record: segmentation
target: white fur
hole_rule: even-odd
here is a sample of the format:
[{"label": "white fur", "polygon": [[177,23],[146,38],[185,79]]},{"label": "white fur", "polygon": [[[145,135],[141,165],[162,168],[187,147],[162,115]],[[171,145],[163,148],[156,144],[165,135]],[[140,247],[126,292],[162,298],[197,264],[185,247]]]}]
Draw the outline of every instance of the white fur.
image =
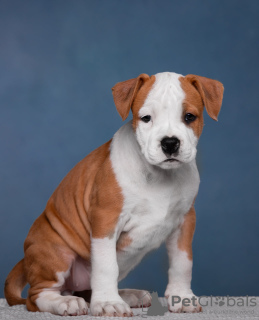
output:
[{"label": "white fur", "polygon": [[[186,252],[179,249],[177,244],[180,233],[178,230],[169,236],[166,242],[168,252],[169,260],[169,266],[168,275],[169,281],[165,293],[165,297],[167,297],[169,310],[172,312],[184,312],[182,311],[191,312],[200,311],[200,306],[198,302],[198,297],[196,300],[197,302],[195,306],[191,302],[189,306],[182,305],[183,298],[187,298],[191,300],[191,298],[195,297],[191,289],[192,269],[193,262],[188,257]],[[172,296],[177,296],[181,298],[180,302],[172,306]]]},{"label": "white fur", "polygon": [[[198,140],[192,129],[187,126],[183,121],[183,111],[182,106],[185,94],[181,87],[179,79],[181,75],[174,73],[164,72],[155,75],[156,79],[151,91],[149,93],[147,98],[139,111],[139,116],[142,117],[147,115],[151,115],[151,121],[147,123],[139,121],[136,133],[137,139],[141,147],[142,153],[144,154],[146,159],[150,164],[159,166],[165,169],[170,169],[179,167],[183,163],[188,163],[194,160],[196,153],[196,148]],[[161,146],[161,140],[165,137],[173,137],[173,136],[178,138],[180,141],[179,155],[173,157],[180,162],[164,162],[167,158],[163,152]]]},{"label": "white fur", "polygon": [[180,233],[178,229],[177,232],[172,233],[168,238],[166,242],[168,252],[169,260],[169,269],[168,271],[169,281],[168,285],[172,287],[175,291],[179,290],[184,291],[190,291],[190,286],[192,271],[192,260],[189,259],[186,252],[179,249],[177,244],[179,235]]},{"label": "white fur", "polygon": [[91,260],[92,266],[91,283],[91,287],[93,291],[93,295],[96,296],[98,295],[98,299],[101,299],[109,297],[113,298],[112,296],[115,291],[117,296],[117,286],[118,272],[119,274],[118,267],[116,260],[116,240],[114,236],[111,238],[108,237],[99,239],[91,238]]},{"label": "white fur", "polygon": [[[198,140],[193,131],[183,123],[182,105],[185,95],[180,85],[179,75],[171,73],[156,74],[156,80],[143,106],[139,111],[139,116],[151,115],[152,121],[148,123],[139,122],[135,133],[132,126],[132,122],[129,122],[119,129],[112,140],[111,149],[111,162],[117,180],[122,190],[124,203],[115,234],[116,240],[120,237],[121,232],[127,233],[132,241],[130,245],[117,252],[118,280],[124,278],[133,267],[138,264],[146,253],[156,248],[169,237],[177,237],[177,233],[186,213],[190,208],[198,191],[199,181],[199,176],[195,160],[196,148]],[[176,242],[168,243],[168,249],[170,258],[169,281],[167,293],[170,295],[176,292],[183,295],[192,294],[190,287],[192,264],[185,253],[178,250]],[[179,162],[165,163],[166,158],[161,148],[161,140],[165,137],[177,136],[181,143],[179,153],[176,157]],[[175,286],[171,286],[175,280]],[[170,259],[174,255],[174,260]]]},{"label": "white fur", "polygon": [[90,309],[93,316],[100,316],[105,315],[112,316],[116,315],[121,316],[125,315],[130,316],[132,315],[129,305],[122,299],[118,293],[118,289],[117,284],[119,271],[116,256],[116,237],[115,234],[110,238],[97,239],[93,238],[91,240],[91,259],[92,265],[91,284],[92,292]]},{"label": "white fur", "polygon": [[183,221],[184,214],[189,210],[198,191],[199,177],[195,161],[188,163],[184,163],[177,169],[165,170],[158,167],[150,165],[146,160],[135,137],[131,122],[129,122],[120,129],[114,137],[111,147],[111,159],[114,171],[118,182],[122,189],[124,199],[124,203],[117,228],[117,239],[122,231],[127,233],[132,240],[130,245],[117,253],[117,260],[119,268],[119,280],[125,277],[130,270],[138,263],[139,263],[145,254],[151,250],[159,247],[172,232],[177,229]]}]

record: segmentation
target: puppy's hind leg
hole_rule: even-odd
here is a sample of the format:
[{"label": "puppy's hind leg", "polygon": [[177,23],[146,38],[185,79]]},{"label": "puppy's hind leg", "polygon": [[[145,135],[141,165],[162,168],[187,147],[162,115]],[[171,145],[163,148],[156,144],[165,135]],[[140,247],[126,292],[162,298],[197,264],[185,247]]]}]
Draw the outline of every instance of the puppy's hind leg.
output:
[{"label": "puppy's hind leg", "polygon": [[24,262],[26,273],[26,277],[30,285],[26,302],[27,309],[30,311],[36,311],[49,312],[58,315],[80,315],[87,314],[88,310],[88,305],[84,299],[70,295],[61,295],[66,291],[70,289],[67,285],[67,281],[70,276],[72,266],[75,259],[75,253],[62,243],[62,239],[56,239],[55,243],[46,240],[44,244],[31,244],[26,248]]},{"label": "puppy's hind leg", "polygon": [[[66,280],[70,274],[70,266],[68,266],[66,271],[55,272],[53,266],[50,264],[45,264],[46,260],[42,260],[41,264],[36,258],[31,266],[31,271],[28,272],[28,276],[31,287],[28,292],[28,297],[26,301],[26,306],[29,311],[36,311],[49,312],[58,315],[83,315],[88,313],[88,305],[84,299],[70,295],[62,295],[66,289],[65,284]],[[48,268],[48,272],[45,274],[47,268]],[[44,270],[45,272],[39,272]],[[65,266],[64,264],[62,270]]]}]

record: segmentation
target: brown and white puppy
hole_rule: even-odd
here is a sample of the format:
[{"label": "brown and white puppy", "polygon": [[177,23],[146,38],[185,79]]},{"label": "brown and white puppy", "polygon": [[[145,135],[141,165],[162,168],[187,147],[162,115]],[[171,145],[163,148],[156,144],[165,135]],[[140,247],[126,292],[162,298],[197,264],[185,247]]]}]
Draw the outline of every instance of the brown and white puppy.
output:
[{"label": "brown and white puppy", "polygon": [[[139,290],[118,290],[118,282],[125,277],[134,266],[138,264],[146,253],[160,246],[166,240],[170,264],[169,271],[169,280],[165,294],[168,299],[169,310],[173,312],[185,311],[190,312],[200,311],[200,306],[184,306],[180,303],[173,306],[170,299],[175,295],[190,298],[193,294],[190,286],[192,270],[192,240],[195,227],[195,216],[194,201],[198,191],[199,176],[195,160],[197,143],[203,127],[203,110],[204,104],[210,117],[216,120],[222,103],[223,85],[218,81],[194,75],[183,76],[178,74],[166,72],[150,76],[142,74],[136,78],[116,84],[112,90],[116,108],[124,121],[132,109],[133,120],[122,126],[116,133],[112,139],[91,153],[74,167],[63,180],[50,198],[44,211],[34,223],[29,232],[24,245],[25,256],[13,269],[7,277],[5,288],[5,297],[10,305],[25,304],[30,311],[43,311],[61,315],[73,315],[88,313],[88,305],[84,299],[72,295],[73,291],[92,290],[90,309],[92,315],[127,316],[133,315],[130,307],[138,306],[138,300],[145,294],[144,305],[150,305],[150,296]],[[21,299],[21,291],[27,282],[30,286],[27,299]]]}]

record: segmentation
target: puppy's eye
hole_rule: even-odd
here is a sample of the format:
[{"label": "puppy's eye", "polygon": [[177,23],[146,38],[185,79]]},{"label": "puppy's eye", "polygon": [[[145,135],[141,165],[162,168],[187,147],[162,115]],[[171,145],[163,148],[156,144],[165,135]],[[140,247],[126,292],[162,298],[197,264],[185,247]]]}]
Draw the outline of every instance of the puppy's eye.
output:
[{"label": "puppy's eye", "polygon": [[146,123],[147,123],[151,120],[151,116],[150,115],[146,115],[146,116],[141,117],[141,120]]},{"label": "puppy's eye", "polygon": [[197,117],[194,115],[190,113],[189,113],[185,114],[185,115],[184,119],[187,124],[188,124],[194,121]]}]

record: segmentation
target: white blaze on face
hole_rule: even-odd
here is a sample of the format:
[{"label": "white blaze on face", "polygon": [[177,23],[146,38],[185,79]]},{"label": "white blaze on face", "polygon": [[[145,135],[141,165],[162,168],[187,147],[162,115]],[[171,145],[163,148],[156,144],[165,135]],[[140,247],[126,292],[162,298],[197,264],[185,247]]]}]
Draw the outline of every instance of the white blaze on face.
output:
[{"label": "white blaze on face", "polygon": [[[139,111],[139,117],[150,115],[152,120],[146,123],[140,120],[138,123],[136,130],[136,135],[142,151],[145,157],[150,164],[159,166],[165,169],[177,168],[183,163],[191,162],[196,157],[196,148],[198,140],[193,131],[193,130],[184,123],[183,106],[183,102],[185,98],[185,93],[181,87],[179,79],[182,75],[167,72],[163,73],[155,74],[156,80],[144,104]],[[180,141],[180,148],[176,155],[172,155],[172,157],[179,161],[169,162],[164,162],[167,158],[163,152],[161,146],[161,140],[166,137],[177,137]]]}]

